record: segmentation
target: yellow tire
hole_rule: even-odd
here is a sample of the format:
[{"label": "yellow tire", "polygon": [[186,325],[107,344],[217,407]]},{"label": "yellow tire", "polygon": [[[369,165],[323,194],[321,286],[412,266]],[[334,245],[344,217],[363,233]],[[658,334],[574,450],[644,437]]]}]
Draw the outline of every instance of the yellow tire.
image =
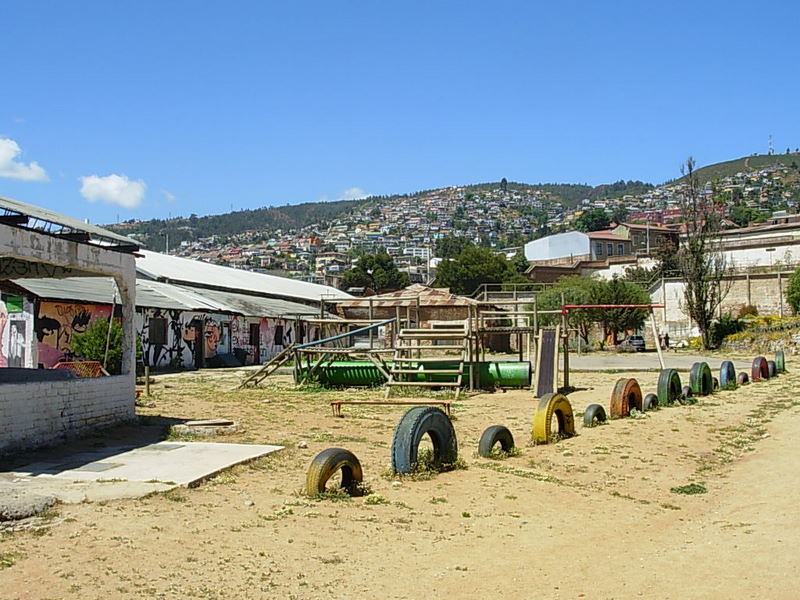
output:
[{"label": "yellow tire", "polygon": [[341,472],[341,482],[339,487],[351,495],[362,481],[363,477],[361,464],[352,452],[339,448],[328,448],[317,455],[312,461],[307,472],[306,483],[306,494],[312,497],[321,493],[325,492],[328,482],[337,472]]},{"label": "yellow tire", "polygon": [[565,395],[557,393],[550,393],[545,395],[541,398],[534,414],[532,434],[535,442],[539,444],[546,444],[551,441],[552,433],[552,417],[556,416],[558,423],[558,434],[565,437],[575,436],[575,429],[573,411],[570,403]]}]

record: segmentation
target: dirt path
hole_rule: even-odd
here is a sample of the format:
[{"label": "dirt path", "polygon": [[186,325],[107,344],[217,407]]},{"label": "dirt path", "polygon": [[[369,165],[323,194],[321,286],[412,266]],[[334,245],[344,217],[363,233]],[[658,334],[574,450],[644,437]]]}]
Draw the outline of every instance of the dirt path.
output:
[{"label": "dirt path", "polygon": [[[453,417],[465,468],[426,479],[401,481],[387,473],[393,429],[404,408],[346,407],[343,420],[330,417],[330,399],[380,396],[380,391],[294,391],[286,380],[257,391],[227,392],[235,376],[203,373],[163,379],[153,405],[141,413],[186,418],[225,416],[241,421],[245,430],[226,441],[282,443],[289,447],[279,455],[228,471],[200,488],[155,495],[141,500],[61,506],[39,528],[0,537],[0,596],[12,598],[396,598],[617,598],[797,598],[800,531],[797,512],[800,490],[794,441],[800,434],[800,400],[794,394],[800,375],[790,374],[736,391],[721,392],[695,405],[669,408],[589,429],[578,428],[579,436],[546,446],[528,446],[534,404],[528,391],[477,395],[457,404]],[[310,500],[299,493],[308,463],[316,453],[330,446],[347,447],[360,458],[372,495],[348,500]],[[521,452],[504,460],[481,459],[474,454],[481,431],[496,422],[510,427]],[[608,405],[608,395],[619,373],[579,373],[574,384],[584,389],[569,395],[577,414],[593,401]],[[657,373],[637,373],[644,392],[654,390]],[[708,492],[688,496],[669,490],[692,483]]]}]

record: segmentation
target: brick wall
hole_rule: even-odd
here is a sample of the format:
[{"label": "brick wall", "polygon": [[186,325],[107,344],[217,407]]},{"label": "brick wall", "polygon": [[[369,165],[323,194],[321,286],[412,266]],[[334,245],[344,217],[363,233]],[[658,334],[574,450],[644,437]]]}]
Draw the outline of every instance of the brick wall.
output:
[{"label": "brick wall", "polygon": [[133,375],[66,380],[0,384],[0,454],[7,454],[29,448],[55,444],[97,428],[132,420],[135,416]]}]

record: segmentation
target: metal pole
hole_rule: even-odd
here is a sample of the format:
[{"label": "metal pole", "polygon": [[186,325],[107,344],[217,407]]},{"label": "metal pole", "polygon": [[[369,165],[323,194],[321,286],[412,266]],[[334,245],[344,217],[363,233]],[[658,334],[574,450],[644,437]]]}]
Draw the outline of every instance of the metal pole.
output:
[{"label": "metal pole", "polygon": [[[570,384],[569,381],[569,354],[568,339],[569,335],[568,326],[568,311],[564,311],[562,314],[562,327],[563,349],[564,355],[563,360],[564,384],[564,388],[568,388]],[[565,294],[561,292],[562,308],[565,304]]]},{"label": "metal pole", "polygon": [[[369,320],[373,320],[373,301],[371,296],[369,299],[368,316]],[[373,331],[371,328],[369,331],[369,348],[373,350]]]},{"label": "metal pole", "polygon": [[654,313],[652,309],[650,311],[650,320],[660,364],[662,370],[666,368],[662,352],[656,325]]},{"label": "metal pole", "polygon": [[150,369],[149,365],[145,365],[144,369],[145,381],[145,394],[146,396],[150,396]]},{"label": "metal pole", "polygon": [[108,323],[107,339],[106,340],[104,356],[103,365],[103,369],[107,371],[107,363],[110,344],[110,340],[113,321],[116,304],[117,293],[115,288],[113,296],[112,303],[111,311]]}]

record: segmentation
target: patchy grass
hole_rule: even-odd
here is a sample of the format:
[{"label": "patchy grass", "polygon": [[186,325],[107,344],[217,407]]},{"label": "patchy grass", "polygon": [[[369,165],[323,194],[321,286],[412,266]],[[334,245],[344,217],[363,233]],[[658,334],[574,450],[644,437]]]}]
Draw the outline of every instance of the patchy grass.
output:
[{"label": "patchy grass", "polygon": [[687,485],[674,487],[670,488],[670,492],[677,494],[692,495],[700,494],[704,494],[708,491],[706,487],[699,484],[692,483]]}]

